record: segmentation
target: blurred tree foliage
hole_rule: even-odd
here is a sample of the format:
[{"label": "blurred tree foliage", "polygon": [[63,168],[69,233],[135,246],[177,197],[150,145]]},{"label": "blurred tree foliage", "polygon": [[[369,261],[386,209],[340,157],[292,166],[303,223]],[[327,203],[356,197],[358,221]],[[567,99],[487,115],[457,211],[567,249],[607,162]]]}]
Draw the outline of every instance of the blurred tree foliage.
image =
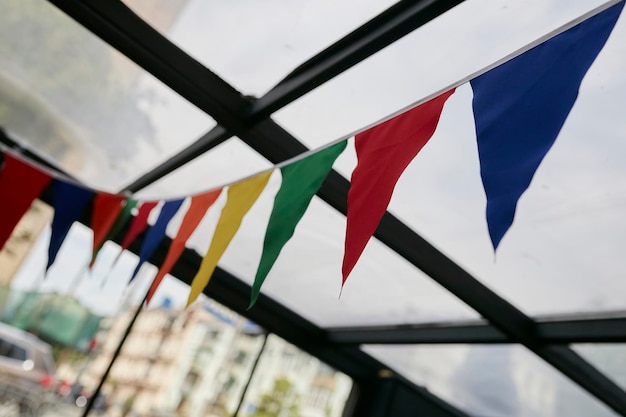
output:
[{"label": "blurred tree foliage", "polygon": [[293,394],[291,382],[285,378],[279,378],[275,380],[273,390],[263,395],[256,410],[250,417],[299,417],[298,398]]}]

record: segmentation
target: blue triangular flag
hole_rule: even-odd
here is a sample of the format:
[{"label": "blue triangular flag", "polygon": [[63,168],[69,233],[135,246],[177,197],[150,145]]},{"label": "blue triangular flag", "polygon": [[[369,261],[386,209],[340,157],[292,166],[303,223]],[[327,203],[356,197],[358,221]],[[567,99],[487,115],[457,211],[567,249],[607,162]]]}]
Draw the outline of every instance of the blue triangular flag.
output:
[{"label": "blue triangular flag", "polygon": [[147,231],[140,250],[139,261],[131,277],[130,282],[134,279],[143,263],[150,258],[162,240],[166,233],[166,228],[170,221],[177,212],[185,199],[178,199],[165,202],[162,207],[159,216],[154,224]]},{"label": "blue triangular flag", "polygon": [[580,85],[584,76],[605,44],[624,6],[624,1],[615,5],[505,63],[472,80],[473,102],[481,175],[487,199],[486,215],[490,237],[495,250],[512,223],[518,200],[529,185],[536,170],[555,140],[577,98]]},{"label": "blue triangular flag", "polygon": [[54,215],[51,226],[51,234],[48,252],[48,258],[46,270],[54,263],[58,252],[69,230],[74,222],[78,220],[83,211],[89,202],[94,196],[93,192],[87,189],[56,179],[53,184],[53,201]]}]

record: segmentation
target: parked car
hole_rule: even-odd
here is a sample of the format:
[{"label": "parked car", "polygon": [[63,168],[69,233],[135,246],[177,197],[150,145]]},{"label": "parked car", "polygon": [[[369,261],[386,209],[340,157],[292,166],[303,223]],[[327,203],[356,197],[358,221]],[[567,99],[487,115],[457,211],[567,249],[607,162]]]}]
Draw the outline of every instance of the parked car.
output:
[{"label": "parked car", "polygon": [[52,399],[55,389],[54,364],[50,346],[32,334],[0,322],[0,400],[18,402],[23,415],[36,415],[36,411]]}]

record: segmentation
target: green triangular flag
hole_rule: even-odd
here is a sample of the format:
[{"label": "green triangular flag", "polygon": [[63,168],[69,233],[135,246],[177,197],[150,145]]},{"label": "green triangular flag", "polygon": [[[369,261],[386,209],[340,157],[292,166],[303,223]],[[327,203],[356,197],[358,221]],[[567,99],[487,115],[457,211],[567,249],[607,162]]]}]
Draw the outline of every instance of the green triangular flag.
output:
[{"label": "green triangular flag", "polygon": [[249,308],[254,305],[259,295],[261,286],[284,246],[293,235],[296,226],[304,214],[313,197],[330,171],[334,162],[346,147],[348,141],[343,141],[324,149],[294,163],[281,167],[282,182],[281,187],[275,197],[273,209],[268,224],[264,241],[263,251],[252,289],[251,301]]}]

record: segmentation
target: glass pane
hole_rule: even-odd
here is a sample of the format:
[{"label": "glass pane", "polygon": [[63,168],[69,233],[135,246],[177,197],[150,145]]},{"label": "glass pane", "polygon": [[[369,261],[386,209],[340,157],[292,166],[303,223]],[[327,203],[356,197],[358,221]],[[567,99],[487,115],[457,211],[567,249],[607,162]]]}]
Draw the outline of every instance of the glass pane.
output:
[{"label": "glass pane", "polygon": [[567,416],[614,416],[613,412],[585,391],[521,346],[495,345],[453,345],[397,346],[366,345],[363,349],[418,385],[422,385],[438,396],[472,415],[491,416],[556,417]]},{"label": "glass pane", "polygon": [[[583,81],[578,99],[555,144],[539,168],[530,187],[519,202],[515,222],[494,256],[485,221],[485,198],[479,171],[470,86],[464,85],[448,100],[435,135],[404,173],[395,189],[389,210],[499,294],[530,315],[560,314],[587,311],[624,310],[626,282],[621,278],[626,271],[621,249],[626,245],[626,223],[622,221],[622,209],[626,202],[623,184],[626,176],[621,156],[626,153],[626,144],[622,139],[626,123],[619,110],[626,106],[626,83],[621,75],[626,71],[626,19],[622,16],[603,50]],[[506,7],[491,10],[470,0],[334,81],[306,96],[274,117],[313,147],[367,125],[493,61],[573,17],[601,2],[568,2],[564,4],[540,1],[530,3],[508,2]],[[481,25],[441,36],[435,34],[450,27],[465,27],[472,24]],[[349,176],[353,165],[339,165],[339,170]],[[438,59],[440,52],[446,54],[446,60]],[[419,58],[433,55],[433,61]],[[437,52],[432,51],[431,44],[436,44]]]},{"label": "glass pane", "polygon": [[114,191],[193,141],[216,123],[210,118],[47,2],[26,0],[2,2],[0,6],[0,35],[3,41],[0,47],[0,123],[13,136],[79,178],[96,187]]},{"label": "glass pane", "polygon": [[270,163],[237,138],[231,138],[225,142],[147,187],[136,195],[140,199],[162,199],[190,195],[220,187],[239,180],[272,167]]},{"label": "glass pane", "polygon": [[124,0],[136,13],[188,53],[245,94],[260,96],[300,64],[393,4],[394,0],[346,0],[339,2],[331,0],[304,1],[247,0],[232,2],[197,0]]},{"label": "glass pane", "polygon": [[600,371],[604,373],[623,389],[626,390],[626,344],[575,344],[570,347],[593,365],[597,367]]},{"label": "glass pane", "polygon": [[[563,3],[557,0],[536,0],[521,2],[508,0],[495,3],[478,0],[467,0],[449,11],[289,105],[274,114],[273,118],[309,146],[314,148],[362,129],[480,70],[599,5],[607,2],[603,0],[576,0]],[[613,39],[624,39],[615,32]]]}]

